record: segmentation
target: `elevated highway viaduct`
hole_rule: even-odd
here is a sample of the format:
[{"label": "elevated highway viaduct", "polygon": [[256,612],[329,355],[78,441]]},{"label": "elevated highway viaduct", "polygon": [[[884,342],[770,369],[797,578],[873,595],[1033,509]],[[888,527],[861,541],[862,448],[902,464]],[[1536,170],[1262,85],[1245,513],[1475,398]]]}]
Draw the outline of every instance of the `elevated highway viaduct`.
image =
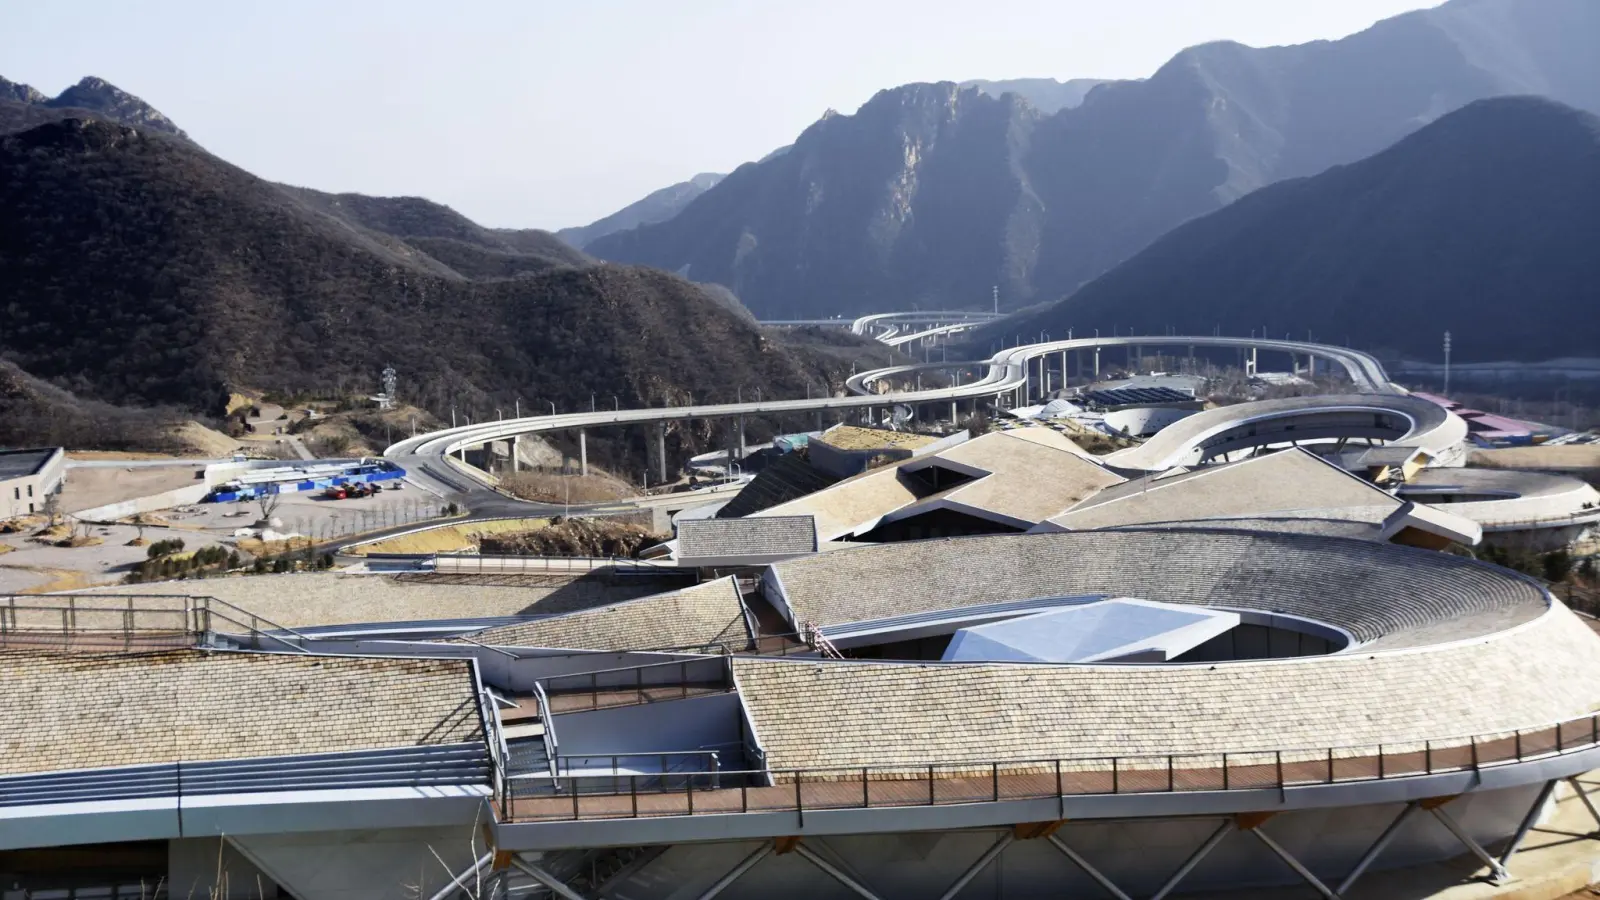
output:
[{"label": "elevated highway viaduct", "polygon": [[513,440],[522,435],[564,431],[578,431],[581,468],[587,469],[587,430],[595,428],[635,425],[656,426],[649,451],[658,478],[667,480],[669,469],[664,450],[667,423],[726,417],[741,420],[747,416],[790,416],[812,412],[821,421],[824,416],[902,404],[950,403],[952,415],[961,401],[1023,404],[1046,394],[1050,360],[1079,351],[1097,357],[1108,348],[1126,348],[1137,355],[1144,347],[1233,348],[1247,354],[1247,369],[1254,371],[1260,351],[1279,352],[1307,360],[1312,369],[1318,359],[1342,368],[1358,393],[1372,394],[1365,405],[1384,402],[1381,396],[1402,397],[1405,391],[1391,384],[1379,361],[1368,354],[1335,345],[1222,336],[1126,336],[1081,338],[1022,345],[1002,350],[989,359],[968,365],[983,367],[983,374],[969,382],[925,390],[882,394],[870,393],[870,386],[893,376],[922,369],[950,368],[950,362],[891,367],[862,373],[849,380],[847,396],[554,414],[486,422],[445,429],[398,442],[387,449],[384,456],[463,495],[482,494],[499,499],[483,476],[469,467],[449,464],[443,458],[492,441]]}]

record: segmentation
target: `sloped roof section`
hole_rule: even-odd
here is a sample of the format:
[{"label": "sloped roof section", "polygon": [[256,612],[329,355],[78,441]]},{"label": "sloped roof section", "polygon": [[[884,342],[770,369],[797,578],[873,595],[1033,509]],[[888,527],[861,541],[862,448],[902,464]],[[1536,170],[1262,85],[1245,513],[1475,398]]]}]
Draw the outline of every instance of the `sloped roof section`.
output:
[{"label": "sloped roof section", "polygon": [[469,661],[454,659],[363,658],[182,650],[150,654],[65,657],[0,653],[5,728],[0,729],[0,774],[196,761],[224,760],[447,744],[483,740],[475,682]]},{"label": "sloped roof section", "polygon": [[730,576],[676,591],[547,618],[488,629],[472,636],[473,641],[494,646],[540,647],[603,651],[697,649],[720,645],[733,649],[747,648],[751,640],[746,611],[734,578]]},{"label": "sloped roof section", "polygon": [[1052,525],[1079,530],[1224,518],[1261,518],[1296,510],[1307,511],[1308,517],[1379,523],[1405,502],[1304,450],[1296,448],[1234,462],[1195,468],[1173,476],[1148,476],[1101,492],[1048,520]]},{"label": "sloped roof section", "polygon": [[677,536],[679,563],[692,565],[698,560],[711,561],[707,564],[732,564],[739,560],[748,560],[750,564],[764,563],[816,552],[818,543],[816,521],[812,515],[768,516],[731,519],[708,518],[680,520]]}]

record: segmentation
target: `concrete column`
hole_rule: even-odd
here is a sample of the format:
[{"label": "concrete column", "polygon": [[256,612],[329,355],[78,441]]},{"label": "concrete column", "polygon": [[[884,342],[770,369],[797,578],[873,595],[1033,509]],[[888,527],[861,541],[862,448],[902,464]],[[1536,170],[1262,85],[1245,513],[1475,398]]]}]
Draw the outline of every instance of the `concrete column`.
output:
[{"label": "concrete column", "polygon": [[959,422],[958,400],[952,400],[950,404],[950,410],[951,420],[953,424]]},{"label": "concrete column", "polygon": [[466,462],[466,454],[467,448],[464,444],[458,451],[458,457],[462,462]]},{"label": "concrete column", "polygon": [[1255,376],[1258,371],[1258,355],[1256,347],[1251,347],[1249,351],[1249,355],[1246,361],[1246,372],[1247,376]]},{"label": "concrete column", "polygon": [[659,425],[656,434],[656,449],[659,466],[659,473],[660,483],[665,484],[668,480],[668,465],[665,453],[665,446],[666,424]]},{"label": "concrete column", "polygon": [[823,410],[819,409],[815,411],[815,430],[820,431],[824,430],[824,414]]},{"label": "concrete column", "polygon": [[1097,381],[1101,372],[1101,348],[1096,346],[1093,350],[1093,375]]},{"label": "concrete column", "polygon": [[580,467],[580,475],[587,476],[588,472],[587,463],[587,450],[586,429],[580,429],[578,433],[579,441]]},{"label": "concrete column", "polygon": [[737,416],[738,455],[742,460],[745,455],[747,443],[746,438],[745,424],[743,416]]},{"label": "concrete column", "polygon": [[1190,345],[1188,349],[1189,370],[1192,373],[1196,371],[1195,360],[1195,349],[1193,345]]},{"label": "concrete column", "polygon": [[520,448],[521,435],[516,435],[511,438],[510,445],[510,449],[512,464],[512,471],[517,472],[521,471]]},{"label": "concrete column", "polygon": [[1308,376],[1314,378],[1316,373],[1315,362],[1316,357],[1313,355],[1308,355],[1307,360],[1307,372]]},{"label": "concrete column", "polygon": [[1060,357],[1061,383],[1060,387],[1064,390],[1069,387],[1068,366],[1068,355],[1069,351],[1063,350]]}]

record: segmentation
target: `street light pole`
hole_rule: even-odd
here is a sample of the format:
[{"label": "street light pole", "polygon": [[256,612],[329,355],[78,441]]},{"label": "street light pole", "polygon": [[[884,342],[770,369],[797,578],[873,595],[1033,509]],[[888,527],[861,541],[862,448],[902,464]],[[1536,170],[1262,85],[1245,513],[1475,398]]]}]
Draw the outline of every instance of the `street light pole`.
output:
[{"label": "street light pole", "polygon": [[546,402],[549,402],[551,409],[551,415],[553,416],[557,414],[556,404],[552,399]]}]

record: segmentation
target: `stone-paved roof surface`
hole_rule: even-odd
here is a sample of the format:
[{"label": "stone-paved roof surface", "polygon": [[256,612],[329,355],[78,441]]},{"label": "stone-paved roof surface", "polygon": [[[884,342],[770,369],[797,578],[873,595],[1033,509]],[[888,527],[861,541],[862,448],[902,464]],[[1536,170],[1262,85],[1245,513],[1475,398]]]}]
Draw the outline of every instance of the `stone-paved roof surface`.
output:
[{"label": "stone-paved roof surface", "polygon": [[1122,529],[1114,530],[949,538],[846,549],[773,566],[795,617],[824,627],[906,614],[1044,597],[1101,594],[1299,615],[1338,627],[1376,648],[1415,646],[1488,635],[1537,618],[1549,605],[1548,596],[1531,581],[1506,570],[1428,550],[1330,537],[1216,530]]},{"label": "stone-paved roof surface", "polygon": [[[1283,749],[1317,758],[1316,748],[1422,744],[1537,726],[1588,713],[1600,699],[1600,685],[1592,676],[1600,665],[1600,639],[1570,611],[1557,606],[1533,625],[1478,642],[1405,653],[1359,653],[1213,665],[971,665],[734,659],[736,680],[769,764],[774,769],[874,766],[1099,757],[1151,755]],[[1199,768],[1218,765],[1214,757],[1188,763]]]},{"label": "stone-paved roof surface", "polygon": [[753,556],[796,555],[811,553],[817,550],[816,520],[810,515],[795,516],[768,516],[733,519],[696,519],[680,521],[678,528],[678,557],[679,561],[702,558]]},{"label": "stone-paved roof surface", "polygon": [[744,609],[734,578],[730,576],[679,590],[602,607],[484,630],[472,636],[474,641],[495,646],[519,646],[612,651],[699,648],[722,643],[733,649],[743,649],[751,641]]},{"label": "stone-paved roof surface", "polygon": [[205,761],[433,745],[483,740],[471,664],[465,660],[343,657],[180,650],[152,654],[88,656],[54,656],[25,653],[0,653],[0,775],[185,761]]}]

